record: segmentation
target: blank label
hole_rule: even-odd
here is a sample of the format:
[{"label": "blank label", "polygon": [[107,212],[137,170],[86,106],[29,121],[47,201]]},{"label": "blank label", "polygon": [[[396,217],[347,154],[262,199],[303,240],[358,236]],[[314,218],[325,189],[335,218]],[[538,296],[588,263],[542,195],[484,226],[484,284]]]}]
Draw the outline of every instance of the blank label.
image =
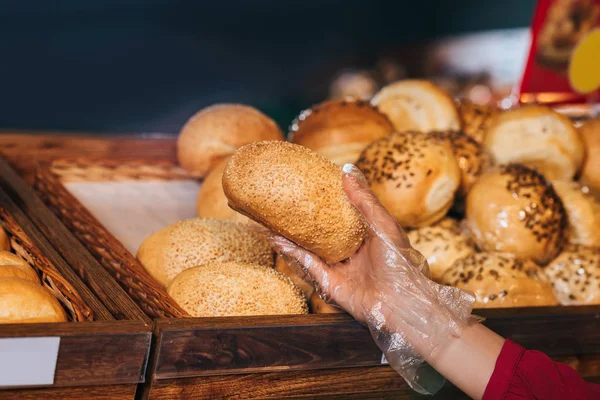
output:
[{"label": "blank label", "polygon": [[60,342],[60,337],[38,337],[34,338],[0,338],[0,387],[52,385],[54,382],[54,378]]}]

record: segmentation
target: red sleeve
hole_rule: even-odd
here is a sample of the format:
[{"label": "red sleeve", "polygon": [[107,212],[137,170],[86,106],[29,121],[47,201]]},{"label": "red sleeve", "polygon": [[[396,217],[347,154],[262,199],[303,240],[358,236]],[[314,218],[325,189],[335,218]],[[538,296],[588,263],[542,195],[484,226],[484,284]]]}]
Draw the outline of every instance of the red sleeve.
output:
[{"label": "red sleeve", "polygon": [[600,399],[600,385],[584,381],[575,370],[564,364],[553,362],[548,356],[538,351],[527,350],[507,339],[496,362],[494,371],[484,393],[483,400],[538,399],[542,400],[557,399],[570,399],[577,400]]}]

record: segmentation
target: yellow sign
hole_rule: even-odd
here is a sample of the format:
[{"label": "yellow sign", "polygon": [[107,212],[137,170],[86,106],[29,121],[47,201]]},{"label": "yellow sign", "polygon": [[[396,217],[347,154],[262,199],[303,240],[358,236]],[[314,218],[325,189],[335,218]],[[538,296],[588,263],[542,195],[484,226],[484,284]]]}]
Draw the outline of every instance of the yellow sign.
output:
[{"label": "yellow sign", "polygon": [[600,29],[595,29],[580,41],[572,54],[569,66],[568,73],[570,83],[573,89],[581,94],[585,94],[590,93],[600,88]]}]

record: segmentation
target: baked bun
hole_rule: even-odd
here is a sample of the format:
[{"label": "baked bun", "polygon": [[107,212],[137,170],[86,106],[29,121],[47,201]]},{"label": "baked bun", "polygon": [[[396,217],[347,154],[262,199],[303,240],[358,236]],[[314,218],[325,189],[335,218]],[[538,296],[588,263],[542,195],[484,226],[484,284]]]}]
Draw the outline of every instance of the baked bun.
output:
[{"label": "baked bun", "polygon": [[445,229],[450,230],[456,233],[457,232],[461,233],[462,232],[461,225],[460,221],[456,219],[449,217],[445,217],[430,226],[435,227],[440,227]]},{"label": "baked bun", "polygon": [[305,314],[309,312],[303,293],[289,278],[269,267],[252,264],[233,262],[213,262],[185,270],[172,281],[168,288],[168,293],[186,312],[195,317],[209,317],[296,314]]},{"label": "baked bun", "polygon": [[0,324],[5,323],[38,323],[61,322],[67,321],[67,315],[57,299],[53,296],[49,290],[35,283],[28,280],[16,278],[0,278]]},{"label": "baked bun", "polygon": [[579,246],[569,246],[563,252],[544,269],[550,280],[556,296],[561,305],[581,305],[600,304],[600,249],[591,247]]},{"label": "baked bun", "polygon": [[274,121],[253,107],[236,104],[216,104],[200,111],[190,118],[182,128],[177,141],[177,157],[181,166],[194,176],[203,177],[213,168],[220,159],[232,154],[243,145],[262,140],[284,140],[283,133]]},{"label": "baked bun", "polygon": [[482,143],[486,132],[495,116],[501,113],[501,109],[492,104],[484,105],[479,105],[467,100],[461,101],[458,109],[461,119],[463,132],[479,143]]},{"label": "baked bun", "polygon": [[341,167],[347,163],[355,163],[363,149],[370,143],[393,132],[394,128],[388,118],[367,102],[353,99],[342,99],[338,100],[327,101],[302,112],[292,123],[290,141],[308,148],[329,159]]},{"label": "baked bun", "polygon": [[452,205],[454,197],[460,183],[460,170],[449,141],[436,135],[431,135],[419,132],[406,132],[393,134],[374,142],[363,151],[356,165],[365,175],[374,193],[385,207],[403,227],[417,227],[429,225],[444,217]]},{"label": "baked bun", "polygon": [[413,130],[422,132],[456,130],[460,129],[460,118],[455,104],[451,96],[444,90],[430,82],[421,80],[401,80],[384,87],[372,98],[371,103],[389,118],[397,132],[409,131]]},{"label": "baked bun", "polygon": [[271,141],[256,143],[242,147],[230,159],[223,175],[223,188],[230,206],[301,246],[315,253],[329,263],[339,262],[353,255],[363,242],[368,229],[361,216],[348,199],[342,187],[342,170],[332,162],[304,147],[286,142]]},{"label": "baked bun", "polygon": [[600,205],[590,193],[588,188],[575,182],[553,181],[552,184],[555,190],[562,202],[567,213],[568,221],[568,238],[570,243],[588,246],[600,247]]},{"label": "baked bun", "polygon": [[291,266],[280,256],[278,255],[276,259],[275,266],[275,270],[289,277],[292,282],[301,289],[306,299],[310,299],[313,294],[315,290],[314,286],[305,279],[305,275],[302,271],[298,271],[298,269]]},{"label": "baked bun", "polygon": [[574,126],[568,118],[544,106],[530,106],[522,107],[499,114],[494,120],[486,133],[483,144],[485,150],[491,154],[497,164],[519,163],[526,165],[537,170],[550,180],[571,180],[575,175],[581,166],[584,158],[584,146]]},{"label": "baked bun", "polygon": [[327,314],[344,313],[344,310],[341,309],[324,301],[318,294],[316,290],[312,295],[309,300],[309,306],[311,313],[316,314]]},{"label": "baked bun", "polygon": [[198,217],[203,218],[209,218],[221,220],[229,220],[247,224],[251,220],[229,207],[227,199],[223,191],[222,184],[222,177],[228,157],[218,162],[218,163],[208,174],[203,181],[199,192],[196,205]]},{"label": "baked bun", "polygon": [[584,122],[579,128],[580,135],[585,145],[586,151],[586,157],[581,172],[581,182],[590,188],[595,195],[600,195],[600,119],[593,119]]},{"label": "baked bun", "polygon": [[483,176],[473,187],[466,200],[466,225],[471,232],[478,247],[483,251],[493,251],[513,253],[522,258],[531,259],[540,264],[546,264],[560,252],[566,239],[567,216],[562,203],[551,184],[547,182],[541,174],[529,168],[516,164],[501,167],[496,171]]},{"label": "baked bun", "polygon": [[407,233],[411,245],[427,259],[432,279],[437,282],[446,270],[456,261],[469,255],[475,252],[474,247],[470,244],[470,240],[466,235],[459,232],[441,227],[423,227]]},{"label": "baked bun", "polygon": [[438,133],[450,141],[453,151],[461,171],[461,183],[457,195],[460,198],[464,198],[468,193],[474,184],[480,177],[484,173],[491,167],[492,163],[491,157],[484,151],[480,144],[470,137],[459,131],[452,131],[450,132]]},{"label": "baked bun", "polygon": [[165,286],[183,270],[211,262],[227,262],[232,261],[252,263],[273,267],[274,261],[274,253],[263,236],[243,224],[227,221],[195,218],[178,222],[154,233],[144,240],[137,253],[137,258],[149,273],[161,284]]},{"label": "baked bun", "polygon": [[445,272],[441,280],[442,285],[450,285],[465,290],[472,291],[476,297],[474,308],[497,308],[520,307],[547,306],[557,305],[557,301],[553,293],[552,288],[540,267],[528,260],[521,260],[510,253],[475,253],[454,263],[454,265]]},{"label": "baked bun", "polygon": [[10,240],[5,230],[0,225],[0,251],[10,251],[11,247],[10,242]]}]

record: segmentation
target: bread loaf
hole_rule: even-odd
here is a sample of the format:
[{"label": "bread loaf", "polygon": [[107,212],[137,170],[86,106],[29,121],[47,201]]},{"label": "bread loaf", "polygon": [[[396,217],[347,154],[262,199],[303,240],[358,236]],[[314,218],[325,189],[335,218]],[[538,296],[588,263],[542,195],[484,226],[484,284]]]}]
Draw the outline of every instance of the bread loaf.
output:
[{"label": "bread loaf", "polygon": [[63,322],[67,321],[66,313],[58,301],[49,290],[29,280],[17,278],[0,278],[0,324],[7,323],[36,323]]},{"label": "bread loaf", "polygon": [[569,246],[544,269],[550,280],[555,294],[561,305],[585,305],[600,304],[600,249],[596,247],[576,246]]},{"label": "bread loaf", "polygon": [[0,278],[13,277],[29,280],[36,283],[39,283],[39,278],[36,272],[27,261],[16,255],[7,251],[0,251]]}]

